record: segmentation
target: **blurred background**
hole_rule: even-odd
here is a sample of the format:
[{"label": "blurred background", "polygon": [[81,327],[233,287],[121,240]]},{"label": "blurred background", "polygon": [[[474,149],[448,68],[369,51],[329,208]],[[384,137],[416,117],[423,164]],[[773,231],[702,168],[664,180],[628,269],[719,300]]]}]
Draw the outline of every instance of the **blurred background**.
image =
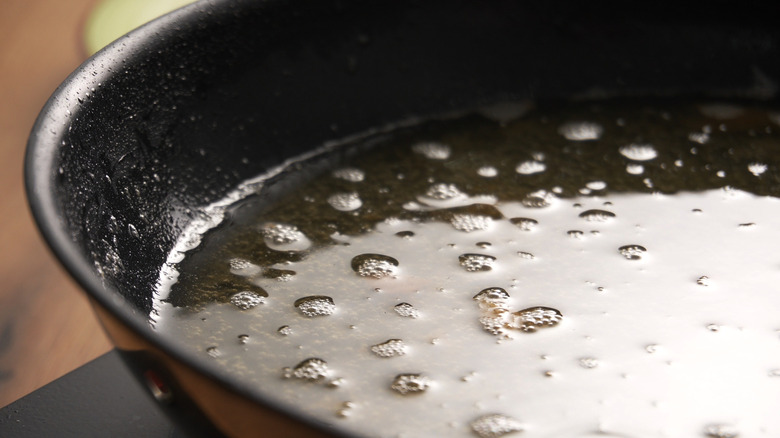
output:
[{"label": "blurred background", "polygon": [[111,346],[95,318],[83,293],[58,265],[41,239],[31,217],[24,192],[23,163],[26,141],[38,113],[57,86],[92,53],[129,30],[155,17],[193,0],[0,0],[0,139],[0,207],[0,240],[2,247],[0,254],[0,408],[110,350]]}]

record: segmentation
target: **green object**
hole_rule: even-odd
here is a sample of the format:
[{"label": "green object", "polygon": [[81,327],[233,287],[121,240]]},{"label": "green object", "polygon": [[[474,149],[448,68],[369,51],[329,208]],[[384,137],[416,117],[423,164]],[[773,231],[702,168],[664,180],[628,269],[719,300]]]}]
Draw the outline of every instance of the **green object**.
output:
[{"label": "green object", "polygon": [[196,0],[103,0],[94,9],[86,21],[84,33],[84,44],[88,54],[92,55],[116,39],[147,22],[192,2]]}]

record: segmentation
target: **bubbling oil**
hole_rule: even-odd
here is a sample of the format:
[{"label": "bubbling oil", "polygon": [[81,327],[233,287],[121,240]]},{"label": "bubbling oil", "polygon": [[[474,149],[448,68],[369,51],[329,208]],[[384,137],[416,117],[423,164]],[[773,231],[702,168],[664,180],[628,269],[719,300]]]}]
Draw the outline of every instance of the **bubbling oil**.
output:
[{"label": "bubbling oil", "polygon": [[297,409],[336,429],[367,436],[562,437],[780,437],[780,316],[780,254],[774,242],[780,242],[780,118],[776,111],[755,104],[652,101],[531,104],[517,119],[495,121],[477,115],[429,122],[368,138],[320,156],[333,165],[304,179],[301,172],[315,167],[301,161],[281,175],[304,181],[282,194],[255,182],[244,200],[223,202],[221,225],[198,235],[197,250],[172,261],[175,282],[159,290],[153,318],[156,330],[174,338],[283,406]]}]

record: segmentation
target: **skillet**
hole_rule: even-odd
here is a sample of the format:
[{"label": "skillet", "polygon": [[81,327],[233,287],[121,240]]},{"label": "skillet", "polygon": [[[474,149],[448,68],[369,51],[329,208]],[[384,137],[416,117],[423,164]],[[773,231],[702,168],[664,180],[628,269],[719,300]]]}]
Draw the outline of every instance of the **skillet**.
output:
[{"label": "skillet", "polygon": [[647,3],[627,10],[623,3],[430,1],[283,1],[211,0],[190,5],[124,36],[91,58],[65,80],[44,107],[31,133],[25,165],[27,191],[34,217],[53,252],[89,296],[105,328],[130,369],[170,415],[194,436],[285,436],[348,435],[335,426],[320,424],[301,413],[276,406],[262,391],[254,391],[149,327],[149,313],[160,268],[182,230],[193,220],[198,208],[221,198],[240,182],[325,142],[415,116],[424,116],[508,100],[554,100],[642,96],[658,97],[679,96],[775,100],[780,74],[779,29],[773,22],[774,8],[763,4],[744,4],[737,10],[722,2],[688,10]]}]

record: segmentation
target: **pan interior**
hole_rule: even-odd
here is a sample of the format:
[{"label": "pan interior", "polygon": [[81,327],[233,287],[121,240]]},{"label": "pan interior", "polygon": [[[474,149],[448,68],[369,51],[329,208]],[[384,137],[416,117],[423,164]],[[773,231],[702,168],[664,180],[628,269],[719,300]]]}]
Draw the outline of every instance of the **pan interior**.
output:
[{"label": "pan interior", "polygon": [[336,138],[344,138],[402,121],[505,101],[555,101],[616,96],[674,96],[774,99],[780,68],[773,15],[756,9],[667,13],[653,5],[638,13],[615,6],[608,13],[577,4],[496,2],[490,9],[476,1],[372,2],[316,1],[265,2],[224,0],[198,3],[145,27],[111,45],[77,70],[50,100],[33,130],[27,161],[27,181],[33,212],[55,253],[93,299],[136,334],[256,400],[267,401],[264,394],[242,388],[241,384],[171,338],[150,329],[161,272],[183,232],[202,218],[203,209],[226,198],[241,183]]}]

